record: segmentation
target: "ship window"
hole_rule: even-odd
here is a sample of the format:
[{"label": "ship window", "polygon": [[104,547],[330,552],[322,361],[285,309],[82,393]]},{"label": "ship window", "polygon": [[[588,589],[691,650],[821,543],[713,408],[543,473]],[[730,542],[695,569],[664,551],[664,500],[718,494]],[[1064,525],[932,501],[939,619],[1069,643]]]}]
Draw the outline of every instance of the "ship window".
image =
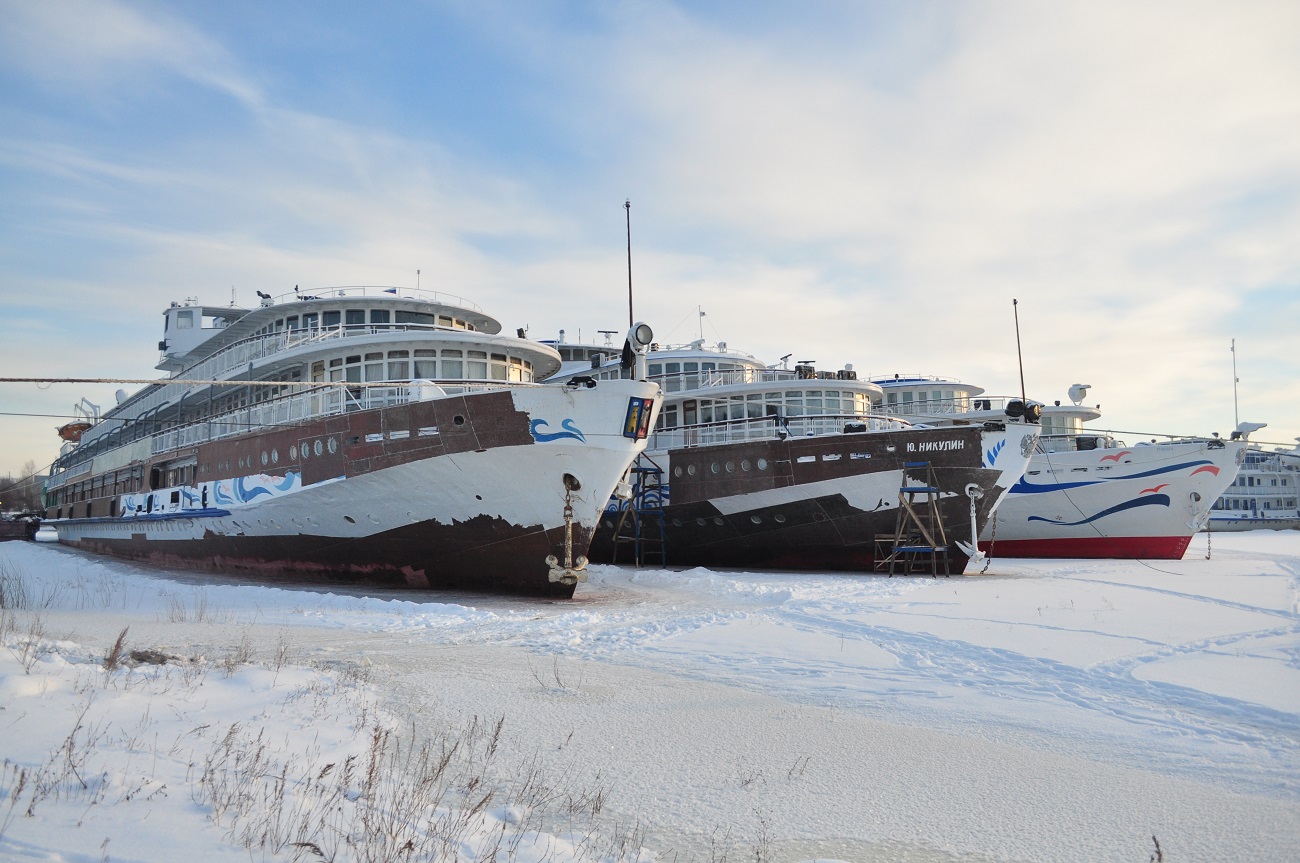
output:
[{"label": "ship window", "polygon": [[367,382],[384,380],[384,366],[382,353],[366,355],[367,361],[364,366],[365,374],[365,379]]},{"label": "ship window", "polygon": [[339,326],[341,315],[340,311],[336,310],[322,312],[321,317],[322,326],[327,327]]},{"label": "ship window", "polygon": [[388,324],[390,321],[390,311],[386,309],[372,309],[370,313],[370,322],[373,324]]},{"label": "ship window", "polygon": [[665,364],[666,374],[679,374],[681,371],[681,364],[678,362],[669,362]]},{"label": "ship window", "polygon": [[345,310],[345,322],[347,326],[355,326],[364,325],[366,321],[365,314],[365,310],[351,309]]},{"label": "ship window", "polygon": [[295,315],[296,316],[290,316],[286,318],[286,329],[293,330],[298,328],[299,317]]},{"label": "ship window", "polygon": [[522,361],[516,357],[510,357],[510,375],[509,379],[512,381],[521,382],[526,380]]},{"label": "ship window", "polygon": [[893,392],[886,393],[886,405],[896,405],[898,401],[897,394]]},{"label": "ship window", "polygon": [[440,315],[438,318],[439,325],[446,327],[453,327],[453,321],[450,316]]},{"label": "ship window", "polygon": [[469,351],[468,372],[467,377],[471,379],[487,379],[488,376],[487,371],[486,352],[478,351]]},{"label": "ship window", "polygon": [[494,354],[491,355],[492,360],[491,365],[491,379],[496,380],[508,380],[508,367],[506,363],[506,355]]},{"label": "ship window", "polygon": [[661,363],[653,363],[648,365],[648,374],[651,376],[656,376],[662,374],[663,367]]},{"label": "ship window", "polygon": [[441,352],[442,372],[444,378],[455,379],[464,379],[464,375],[463,352],[459,350],[445,350]]},{"label": "ship window", "polygon": [[186,329],[193,328],[194,319],[192,310],[183,310],[178,312],[177,319],[178,329]]},{"label": "ship window", "polygon": [[318,322],[318,313],[307,313],[302,316],[302,324],[304,329],[316,329]]},{"label": "ship window", "polygon": [[409,360],[394,360],[390,359],[388,363],[388,380],[407,380],[410,376],[409,372],[410,368]]},{"label": "ship window", "polygon": [[403,310],[396,310],[395,315],[395,322],[400,324],[403,323],[409,323],[423,325],[433,325],[435,322],[435,316],[429,313],[425,313]]}]

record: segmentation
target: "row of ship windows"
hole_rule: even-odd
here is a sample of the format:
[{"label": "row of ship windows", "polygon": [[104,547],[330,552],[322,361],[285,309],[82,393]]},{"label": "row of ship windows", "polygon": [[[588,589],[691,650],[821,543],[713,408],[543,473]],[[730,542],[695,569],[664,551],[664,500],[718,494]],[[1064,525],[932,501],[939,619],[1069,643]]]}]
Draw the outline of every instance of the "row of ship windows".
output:
[{"label": "row of ship windows", "polygon": [[1254,508],[1263,509],[1294,509],[1297,505],[1297,498],[1287,498],[1276,501],[1266,499],[1256,502],[1249,498],[1240,498],[1234,499],[1222,498],[1215,502],[1213,509],[1222,510],[1230,509],[1249,510]]},{"label": "row of ship windows", "polygon": [[937,390],[914,392],[910,391],[898,392],[886,392],[885,397],[885,404],[889,405],[918,403],[933,406],[939,405],[964,407],[969,393],[963,390]]},{"label": "row of ship windows", "polygon": [[[755,467],[760,471],[768,470],[769,464],[766,459],[760,457],[753,463],[746,459],[740,461],[739,466],[742,472],[747,472]],[[717,474],[722,472],[731,473],[735,472],[737,465],[734,461],[727,461],[723,463],[714,462],[709,465],[710,473]],[[697,468],[697,465],[692,463],[683,468],[680,464],[673,467],[673,473],[674,477],[680,477],[684,474],[690,476],[695,476],[702,467]]]},{"label": "row of ship windows", "polygon": [[1288,477],[1281,477],[1279,483],[1279,478],[1271,476],[1266,484],[1263,477],[1245,476],[1239,476],[1233,481],[1232,485],[1238,487],[1281,486],[1285,487],[1291,484]]},{"label": "row of ship windows", "polygon": [[783,393],[779,392],[733,396],[726,399],[699,399],[689,403],[665,405],[662,409],[657,429],[671,429],[679,426],[772,416],[796,417],[801,416],[846,415],[860,416],[869,410],[870,405],[866,394],[833,390],[794,390]]},{"label": "row of ship windows", "polygon": [[322,329],[330,329],[342,326],[385,326],[393,324],[412,324],[430,326],[440,325],[444,327],[474,331],[474,325],[464,320],[450,316],[402,310],[376,309],[352,309],[304,313],[278,319],[259,330],[253,335],[265,335],[284,331]]},{"label": "row of ship windows", "polygon": [[424,379],[469,380],[495,380],[521,382],[533,382],[534,373],[531,361],[520,357],[477,350],[445,349],[438,351],[431,349],[418,349],[413,351],[399,350],[342,356],[314,362],[311,367],[311,380],[316,383],[325,381],[358,383],[363,382],[402,381]]}]

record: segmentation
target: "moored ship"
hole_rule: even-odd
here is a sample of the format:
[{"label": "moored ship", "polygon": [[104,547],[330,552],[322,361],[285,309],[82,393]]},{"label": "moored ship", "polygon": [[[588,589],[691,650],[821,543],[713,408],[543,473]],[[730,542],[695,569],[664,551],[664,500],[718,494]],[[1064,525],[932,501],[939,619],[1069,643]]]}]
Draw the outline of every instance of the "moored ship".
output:
[{"label": "moored ship", "polygon": [[[621,501],[614,501],[592,547],[593,560],[618,561],[620,544],[631,539],[637,546],[662,542],[662,558],[671,564],[797,570],[877,571],[899,549],[941,546],[946,571],[961,573],[976,552],[977,535],[1010,487],[1020,480],[1040,429],[1029,417],[1002,415],[965,428],[925,429],[874,411],[883,389],[858,377],[852,368],[819,371],[810,363],[770,366],[723,343],[709,347],[701,339],[686,345],[652,345],[646,359],[649,379],[662,387],[665,403],[645,454],[633,471]],[[610,381],[622,374],[615,347],[567,343],[562,335],[555,345],[566,365],[557,379]],[[898,544],[902,501],[917,488],[943,528],[920,543]]]},{"label": "moored ship", "polygon": [[[1113,433],[1090,431],[1083,424],[1101,417],[1100,408],[1082,403],[1090,387],[1078,383],[1069,388],[1069,403],[1041,404],[1042,437],[1025,473],[981,535],[981,548],[1004,557],[1181,559],[1196,532],[1205,526],[1213,503],[1232,482],[1245,455],[1250,427],[1245,425],[1225,440],[1215,436],[1148,439],[1128,446]],[[1005,412],[1009,399],[986,396],[983,389],[952,378],[911,374],[873,378],[885,390],[885,412],[935,427],[977,423]]]},{"label": "moored ship", "polygon": [[1240,472],[1215,503],[1210,513],[1208,528],[1213,531],[1239,531],[1261,529],[1300,529],[1300,437],[1290,450],[1278,446],[1268,451],[1255,444],[1247,450]]},{"label": "moored ship", "polygon": [[94,552],[271,579],[336,580],[569,597],[585,574],[585,553],[611,492],[641,449],[661,403],[657,386],[639,379],[546,385],[536,382],[561,366],[555,349],[523,337],[500,335],[501,323],[461,297],[406,288],[340,287],[270,297],[253,309],[174,303],[166,312],[159,368],[171,374],[128,397],[122,390],[115,408],[60,431],[65,445],[47,480],[45,520],[62,542]]}]

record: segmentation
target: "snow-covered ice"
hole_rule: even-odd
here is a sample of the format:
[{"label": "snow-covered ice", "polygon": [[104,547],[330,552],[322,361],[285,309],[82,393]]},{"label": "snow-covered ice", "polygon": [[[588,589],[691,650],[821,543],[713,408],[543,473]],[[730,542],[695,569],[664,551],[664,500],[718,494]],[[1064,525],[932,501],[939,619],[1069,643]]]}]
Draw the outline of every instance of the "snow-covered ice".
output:
[{"label": "snow-covered ice", "polygon": [[[415,744],[505,722],[490,763],[475,762],[496,794],[475,821],[462,823],[454,855],[539,860],[669,860],[1145,861],[1155,852],[1154,835],[1166,860],[1294,860],[1300,839],[1300,532],[1235,534],[1200,535],[1181,562],[995,560],[985,575],[933,579],[597,567],[571,602],[421,593],[279,588],[154,569],[28,543],[0,544],[0,574],[20,591],[23,608],[10,613],[0,665],[0,860],[246,860],[239,829],[197,781],[232,724],[263,739],[284,765],[324,764],[363,754],[380,726]],[[104,672],[101,660],[125,626],[127,646],[206,660]],[[32,788],[15,793],[17,771],[55,775],[64,783],[25,814]],[[556,790],[549,808],[518,790],[529,774]],[[70,738],[95,782],[66,769]],[[299,846],[252,857],[319,859]],[[365,803],[359,790],[344,788],[347,808]],[[359,859],[340,841],[335,859]]]}]

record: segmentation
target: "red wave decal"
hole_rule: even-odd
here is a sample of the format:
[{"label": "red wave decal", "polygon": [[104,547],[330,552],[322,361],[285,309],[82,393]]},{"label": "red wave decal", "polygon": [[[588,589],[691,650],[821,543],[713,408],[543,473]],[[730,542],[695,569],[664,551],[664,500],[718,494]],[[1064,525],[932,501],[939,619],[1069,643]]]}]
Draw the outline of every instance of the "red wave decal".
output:
[{"label": "red wave decal", "polygon": [[1128,450],[1122,450],[1121,452],[1112,455],[1104,456],[1099,460],[1103,462],[1108,461],[1118,462],[1121,457],[1132,453]]},{"label": "red wave decal", "polygon": [[1155,487],[1141,490],[1140,494],[1145,494],[1150,493],[1157,492],[1169,485],[1168,483],[1164,483]]},{"label": "red wave decal", "polygon": [[1198,468],[1192,472],[1191,477],[1202,472],[1208,472],[1216,476],[1220,473],[1220,469],[1218,467],[1211,465],[1205,465]]}]

